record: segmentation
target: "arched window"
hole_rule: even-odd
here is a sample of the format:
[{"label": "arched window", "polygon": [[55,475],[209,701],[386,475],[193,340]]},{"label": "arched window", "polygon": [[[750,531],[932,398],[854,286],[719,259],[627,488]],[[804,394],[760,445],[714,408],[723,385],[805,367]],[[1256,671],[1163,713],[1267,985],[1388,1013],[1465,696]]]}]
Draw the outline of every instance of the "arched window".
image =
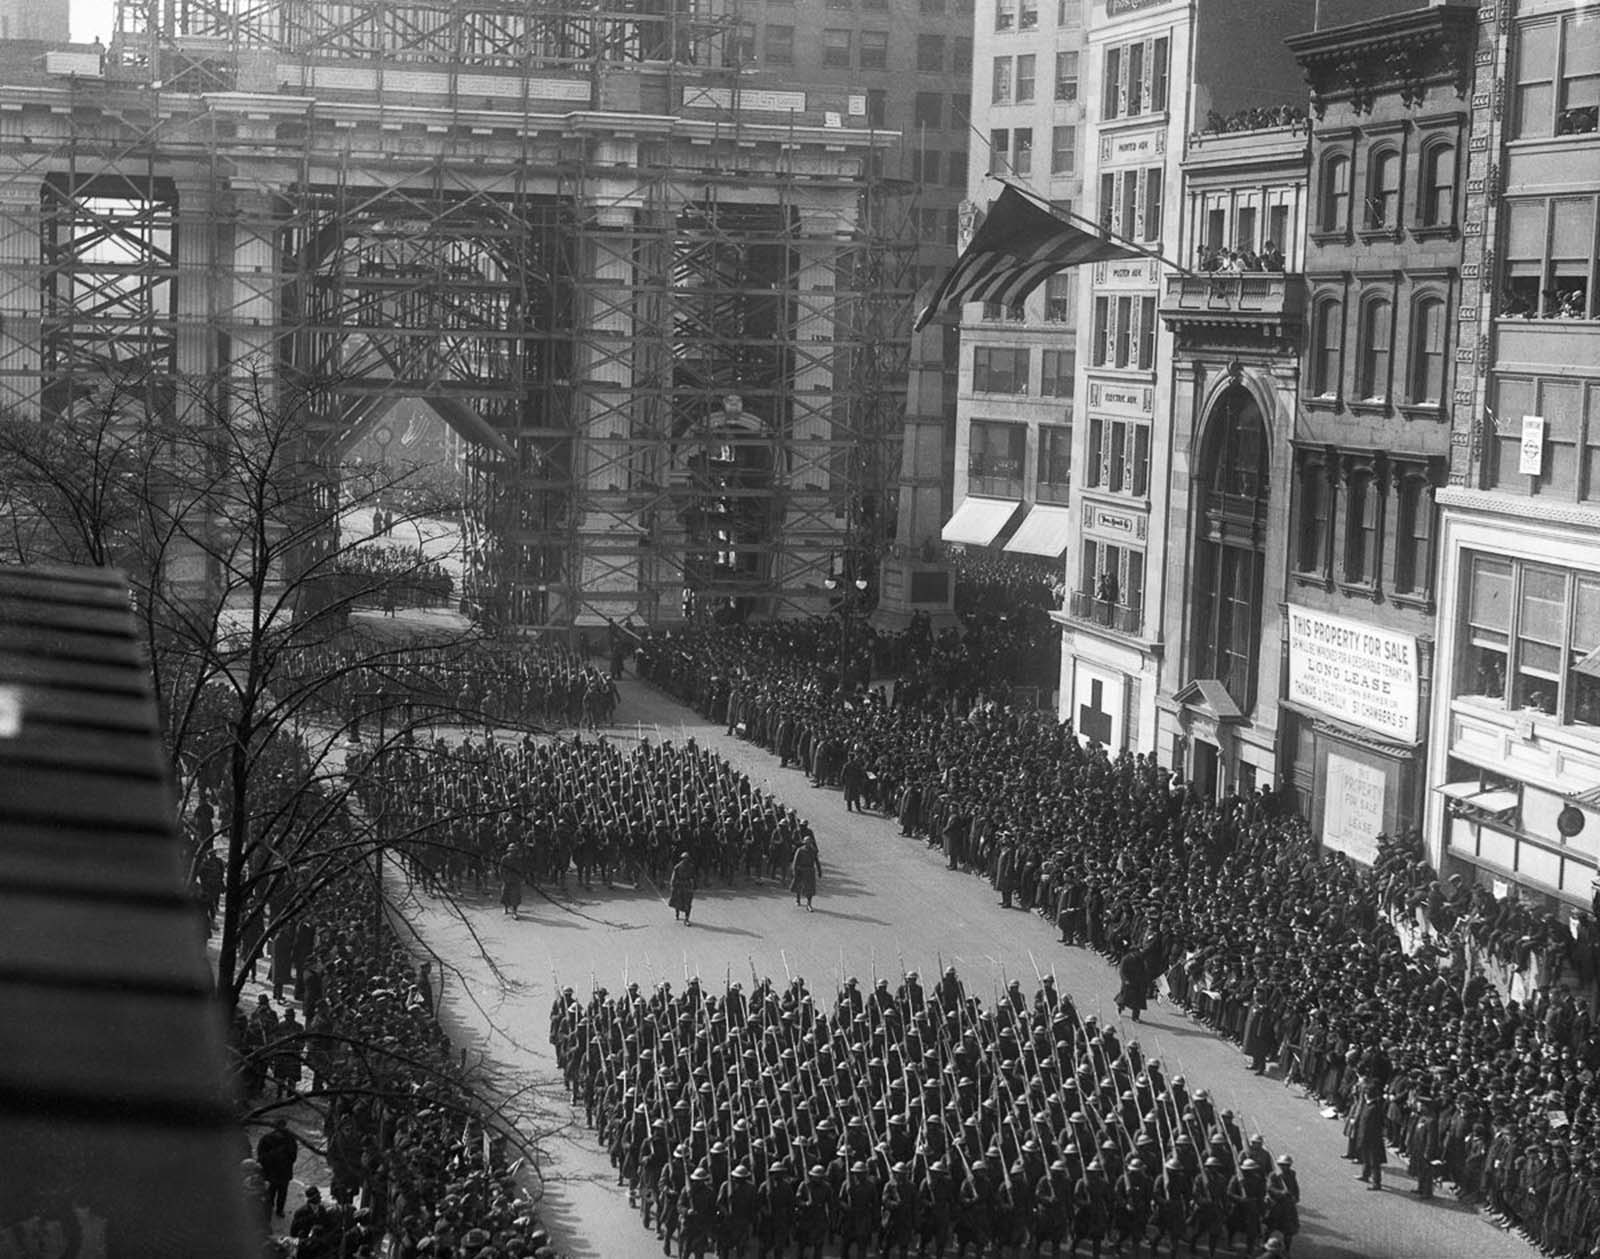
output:
[{"label": "arched window", "polygon": [[1250,391],[1237,384],[1224,391],[1211,410],[1209,431],[1200,457],[1197,500],[1202,504],[1202,517],[1196,523],[1190,659],[1193,678],[1218,680],[1242,711],[1250,712],[1255,696],[1269,488],[1269,442],[1261,411]]},{"label": "arched window", "polygon": [[1320,302],[1316,308],[1314,323],[1314,339],[1311,387],[1315,396],[1336,397],[1339,392],[1340,370],[1340,357],[1343,335],[1343,302],[1330,298]]},{"label": "arched window", "polygon": [[1384,402],[1388,400],[1390,383],[1390,361],[1392,337],[1392,306],[1389,300],[1375,297],[1362,307],[1361,333],[1359,343],[1359,369],[1356,398],[1369,402]]},{"label": "arched window", "polygon": [[1456,151],[1453,145],[1446,143],[1436,143],[1424,152],[1422,172],[1423,178],[1423,225],[1431,227],[1446,227],[1455,224]]},{"label": "arched window", "polygon": [[1408,376],[1408,400],[1415,405],[1435,405],[1442,401],[1445,370],[1445,303],[1440,297],[1426,296],[1417,301],[1414,308],[1410,342],[1410,362]]},{"label": "arched window", "polygon": [[1392,229],[1399,224],[1400,156],[1396,149],[1386,148],[1373,153],[1369,159],[1365,222],[1368,229]]},{"label": "arched window", "polygon": [[1350,159],[1342,154],[1335,154],[1325,161],[1322,171],[1322,187],[1319,220],[1320,229],[1327,232],[1343,231],[1348,225],[1350,197]]}]

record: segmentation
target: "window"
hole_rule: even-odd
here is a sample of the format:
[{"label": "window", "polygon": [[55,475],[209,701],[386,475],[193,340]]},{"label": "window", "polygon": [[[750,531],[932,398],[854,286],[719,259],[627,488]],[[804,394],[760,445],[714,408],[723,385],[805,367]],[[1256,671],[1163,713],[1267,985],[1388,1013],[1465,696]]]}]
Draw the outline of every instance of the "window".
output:
[{"label": "window", "polygon": [[1059,102],[1074,102],[1078,99],[1079,79],[1079,53],[1075,51],[1057,51],[1055,58],[1055,78],[1054,99]]},{"label": "window", "polygon": [[1156,335],[1157,331],[1156,300],[1153,296],[1140,298],[1138,332],[1139,342],[1137,366],[1142,370],[1153,370],[1155,363]]},{"label": "window", "polygon": [[1076,125],[1053,126],[1052,133],[1051,174],[1056,175],[1073,174],[1076,168],[1077,129]]},{"label": "window", "polygon": [[1349,220],[1350,184],[1350,159],[1342,154],[1337,154],[1328,158],[1322,165],[1322,187],[1320,204],[1319,225],[1322,232],[1338,232],[1346,230]]},{"label": "window", "polygon": [[983,302],[981,318],[987,322],[1023,322],[1026,318],[1025,303],[1004,304],[999,302]]},{"label": "window", "polygon": [[1130,117],[1143,113],[1144,43],[1134,43],[1126,49],[1124,60],[1126,64],[1126,82],[1124,95],[1125,107],[1124,113]]},{"label": "window", "polygon": [[1080,579],[1081,598],[1074,601],[1076,613],[1125,633],[1137,634],[1141,626],[1140,616],[1143,604],[1144,553],[1133,548],[1085,539]]},{"label": "window", "polygon": [[1512,200],[1505,202],[1505,290],[1500,298],[1500,317],[1563,319],[1587,319],[1600,314],[1595,305],[1596,198],[1592,195]]},{"label": "window", "polygon": [[1028,392],[1029,350],[992,346],[979,346],[974,348],[973,373],[973,391],[979,393],[995,393],[1024,394]]},{"label": "window", "polygon": [[1039,452],[1037,476],[1036,502],[1060,504],[1069,502],[1069,490],[1071,475],[1071,430],[1063,426],[1041,426],[1039,430]]},{"label": "window", "polygon": [[1076,351],[1071,349],[1053,350],[1047,349],[1042,351],[1041,397],[1072,397],[1074,393],[1074,378],[1076,359]]},{"label": "window", "polygon": [[793,50],[794,30],[793,26],[768,24],[765,29],[764,42],[764,60],[770,65],[791,65],[793,61]]},{"label": "window", "polygon": [[994,26],[996,31],[1007,31],[1015,28],[1018,0],[995,0],[995,12]]},{"label": "window", "polygon": [[1380,536],[1382,497],[1381,485],[1373,469],[1367,466],[1356,466],[1347,471],[1345,486],[1345,509],[1344,516],[1346,528],[1343,575],[1344,582],[1351,585],[1374,587],[1377,581],[1377,546]]},{"label": "window", "polygon": [[1356,396],[1364,402],[1375,403],[1387,401],[1389,394],[1391,341],[1392,337],[1391,319],[1392,305],[1387,299],[1378,298],[1368,301],[1363,308],[1359,352],[1359,373]]},{"label": "window", "polygon": [[1031,174],[1033,133],[1031,128],[1016,128],[1013,133],[1012,170],[1019,175]]},{"label": "window", "polygon": [[1269,209],[1268,232],[1268,242],[1282,251],[1286,251],[1290,248],[1289,231],[1290,206],[1283,204],[1274,204]]},{"label": "window", "polygon": [[1148,241],[1158,240],[1162,233],[1163,197],[1163,170],[1159,167],[1151,167],[1144,172],[1144,193],[1142,219],[1143,223],[1142,238]]},{"label": "window", "polygon": [[1455,184],[1456,150],[1452,144],[1438,143],[1426,149],[1423,156],[1423,225],[1427,227],[1450,227],[1455,222]]},{"label": "window", "polygon": [[1462,601],[1465,610],[1467,650],[1461,653],[1461,667],[1457,678],[1456,693],[1504,701],[1511,625],[1511,600],[1514,578],[1512,562],[1473,555],[1467,559],[1466,597]]},{"label": "window", "polygon": [[1115,299],[1115,311],[1116,325],[1113,336],[1113,366],[1120,368],[1128,367],[1132,361],[1134,332],[1133,325],[1134,299],[1128,295]]},{"label": "window", "polygon": [[1018,17],[1018,30],[1027,30],[1036,28],[1038,24],[1038,13],[1037,0],[1019,0]]},{"label": "window", "polygon": [[947,169],[947,185],[952,188],[965,189],[967,182],[967,172],[969,157],[966,149],[950,153]]},{"label": "window", "polygon": [[935,73],[943,71],[945,60],[945,41],[943,35],[933,34],[919,34],[917,40],[917,71]]},{"label": "window", "polygon": [[936,183],[939,179],[941,155],[939,150],[916,149],[910,154],[910,172],[912,181],[920,183]]},{"label": "window", "polygon": [[756,59],[756,23],[741,21],[730,35],[728,48],[726,56],[728,64],[737,65],[749,64]]},{"label": "window", "polygon": [[862,30],[861,34],[860,53],[860,68],[865,69],[879,69],[887,67],[889,38],[887,31]]},{"label": "window", "polygon": [[1086,472],[1086,485],[1114,494],[1144,497],[1148,491],[1150,440],[1150,425],[1137,421],[1111,420],[1091,416],[1089,434],[1088,465]]},{"label": "window", "polygon": [[1012,98],[1012,77],[1013,59],[1009,57],[995,57],[993,63],[991,103],[1009,103]]},{"label": "window", "polygon": [[1393,230],[1398,224],[1400,156],[1396,149],[1384,148],[1370,155],[1365,217],[1364,222],[1369,230]]},{"label": "window", "polygon": [[1074,310],[1075,298],[1074,272],[1069,270],[1051,275],[1045,281],[1044,322],[1069,324],[1075,322]]},{"label": "window", "polygon": [[1239,708],[1248,712],[1254,702],[1266,540],[1265,522],[1268,502],[1268,440],[1259,407],[1248,390],[1235,385],[1224,392],[1212,410],[1198,463],[1203,521],[1196,535],[1191,606],[1190,663],[1193,677],[1220,681]]},{"label": "window", "polygon": [[1515,106],[1513,123],[1515,139],[1588,134],[1595,132],[1600,121],[1600,27],[1591,19],[1568,15],[1524,23],[1516,31],[1513,63]]},{"label": "window", "polygon": [[1443,399],[1445,367],[1445,303],[1441,298],[1429,296],[1418,300],[1414,310],[1410,349],[1411,358],[1408,393],[1410,402],[1416,405],[1438,405]]},{"label": "window", "polygon": [[1236,248],[1240,251],[1255,252],[1257,248],[1256,231],[1257,210],[1255,206],[1240,206],[1238,210],[1236,237]]},{"label": "window", "polygon": [[972,53],[972,38],[968,36],[956,36],[953,42],[952,70],[960,74],[970,73],[973,64]]},{"label": "window", "polygon": [[1082,12],[1083,0],[1058,0],[1058,25],[1064,27],[1076,27],[1082,25]]},{"label": "window", "polygon": [[989,174],[1009,174],[1010,134],[1009,129],[1001,128],[992,130],[990,134],[990,155]]},{"label": "window", "polygon": [[944,94],[937,92],[919,92],[915,94],[913,105],[913,122],[915,126],[936,130],[942,129],[944,120]]},{"label": "window", "polygon": [[950,102],[950,128],[965,133],[970,123],[971,109],[971,96],[967,93],[960,93],[951,95]]},{"label": "window", "polygon": [[1165,36],[1153,40],[1151,60],[1151,76],[1150,107],[1152,111],[1161,112],[1168,108],[1168,40]]},{"label": "window", "polygon": [[1122,51],[1120,47],[1112,47],[1105,50],[1104,65],[1102,111],[1103,118],[1109,120],[1118,117],[1120,113]]},{"label": "window", "polygon": [[878,128],[883,128],[887,126],[887,90],[870,88],[866,92],[867,100],[867,122],[869,127]]},{"label": "window", "polygon": [[1394,589],[1397,594],[1425,597],[1430,589],[1432,552],[1433,490],[1426,475],[1419,473],[1404,476],[1400,481],[1398,493],[1395,550]]},{"label": "window", "polygon": [[970,426],[968,470],[969,492],[1003,498],[1020,499],[1023,495],[1023,479],[1026,455],[1026,426],[1022,424],[975,419]]},{"label": "window", "polygon": [[1018,56],[1016,60],[1015,98],[1018,103],[1032,102],[1035,96],[1036,70],[1036,56],[1032,54]]},{"label": "window", "polygon": [[1312,389],[1315,395],[1327,398],[1337,397],[1339,392],[1340,362],[1343,334],[1343,303],[1328,298],[1317,306],[1314,321],[1314,360],[1312,366]]},{"label": "window", "polygon": [[1299,469],[1299,504],[1295,550],[1295,572],[1326,576],[1328,560],[1327,550],[1330,533],[1330,515],[1331,499],[1327,465],[1313,458],[1302,457]]},{"label": "window", "polygon": [[1090,363],[1095,366],[1104,366],[1107,361],[1109,340],[1109,299],[1104,296],[1095,296],[1093,303],[1093,318],[1090,351]]},{"label": "window", "polygon": [[852,33],[849,29],[837,28],[830,28],[823,31],[823,65],[831,67],[849,67],[851,63],[851,39]]}]

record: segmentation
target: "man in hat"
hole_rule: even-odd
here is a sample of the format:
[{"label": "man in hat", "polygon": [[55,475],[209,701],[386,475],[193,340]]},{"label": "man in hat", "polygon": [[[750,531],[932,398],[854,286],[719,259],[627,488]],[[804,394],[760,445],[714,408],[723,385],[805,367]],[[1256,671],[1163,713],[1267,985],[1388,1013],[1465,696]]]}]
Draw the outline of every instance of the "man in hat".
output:
[{"label": "man in hat", "polygon": [[720,1255],[742,1259],[749,1241],[754,1231],[759,1208],[758,1195],[748,1163],[742,1159],[733,1168],[727,1182],[718,1190],[717,1207]]},{"label": "man in hat", "polygon": [[274,1121],[272,1127],[257,1141],[256,1158],[269,1192],[268,1211],[280,1218],[284,1216],[286,1197],[297,1159],[299,1145],[295,1135],[289,1130],[286,1119],[280,1118]]},{"label": "man in hat", "polygon": [[813,900],[821,872],[820,858],[814,836],[807,829],[800,846],[794,853],[791,868],[791,889],[795,895],[795,903],[798,907],[803,900],[807,912],[813,911]]}]

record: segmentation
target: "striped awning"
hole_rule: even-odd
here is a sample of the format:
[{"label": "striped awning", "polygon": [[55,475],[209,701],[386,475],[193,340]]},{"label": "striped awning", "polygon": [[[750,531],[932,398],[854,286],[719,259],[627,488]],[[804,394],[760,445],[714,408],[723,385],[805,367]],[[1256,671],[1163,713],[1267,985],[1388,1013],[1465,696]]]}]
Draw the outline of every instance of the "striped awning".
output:
[{"label": "striped awning", "polygon": [[970,497],[963,500],[941,531],[941,539],[946,542],[977,546],[989,546],[1007,526],[1021,505],[1019,501]]}]

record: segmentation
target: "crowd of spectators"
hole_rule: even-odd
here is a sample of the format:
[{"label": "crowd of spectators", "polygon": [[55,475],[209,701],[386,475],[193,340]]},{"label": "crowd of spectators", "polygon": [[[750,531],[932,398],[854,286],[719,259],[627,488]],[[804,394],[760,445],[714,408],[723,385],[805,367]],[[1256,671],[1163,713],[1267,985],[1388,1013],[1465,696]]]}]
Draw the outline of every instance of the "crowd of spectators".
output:
[{"label": "crowd of spectators", "polygon": [[1222,134],[1253,131],[1280,127],[1309,126],[1309,116],[1303,107],[1286,103],[1270,107],[1249,106],[1238,109],[1226,114],[1213,110],[1208,110],[1205,124],[1200,134]]},{"label": "crowd of spectators", "polygon": [[454,589],[454,579],[442,563],[427,558],[419,547],[400,544],[369,544],[344,549],[329,562],[327,569],[330,573],[352,580],[356,590],[378,600],[386,610],[393,611],[397,605],[427,607],[448,606]]},{"label": "crowd of spectators", "polygon": [[[451,1256],[455,1259],[551,1258],[555,1253],[539,1221],[495,1104],[439,1022],[431,964],[416,965],[380,910],[369,874],[349,871],[314,889],[301,877],[277,892],[284,906],[304,906],[283,919],[272,938],[264,991],[234,1015],[229,1039],[248,1122],[260,1132],[255,1156],[242,1166],[247,1190],[256,1196],[265,1226],[284,1215],[286,1192],[303,1147],[315,1151],[325,1164],[328,1184],[308,1187],[305,1201],[288,1222],[288,1236],[297,1259]],[[328,812],[323,839],[332,853],[349,836],[350,816],[337,809]]]},{"label": "crowd of spectators", "polygon": [[[903,831],[942,849],[951,865],[987,876],[1005,903],[1035,909],[1061,926],[1063,936],[1121,957],[1137,950],[1199,1016],[1240,1040],[1258,1070],[1275,1060],[1343,1112],[1373,1114],[1367,1087],[1378,1083],[1382,1126],[1396,1144],[1408,1142],[1421,1115],[1438,1119],[1456,1138],[1441,1159],[1441,1176],[1562,1253],[1588,1254],[1600,1238],[1600,1214],[1575,1223],[1570,1204],[1600,1201],[1600,1039],[1589,1003],[1572,992],[1594,989],[1597,945],[1593,916],[1583,916],[1578,935],[1559,917],[1433,874],[1410,839],[1369,869],[1322,847],[1270,790],[1216,801],[1203,798],[1148,758],[1087,748],[1050,714],[1017,712],[978,694],[969,705],[904,682],[893,695],[834,690],[767,639],[746,637],[735,654],[722,642],[679,641],[680,659],[658,679],[712,716],[850,793],[865,772],[868,802],[898,815]],[[1541,991],[1516,1000],[1484,974],[1486,963],[1514,968],[1532,960]],[[1465,1153],[1471,1137],[1502,1155],[1469,1163]],[[1403,948],[1419,927],[1425,947]],[[1399,930],[1385,908],[1402,910]]]},{"label": "crowd of spectators", "polygon": [[786,870],[794,850],[812,833],[807,824],[719,757],[694,743],[642,740],[628,750],[606,740],[471,740],[392,746],[359,770],[358,788],[368,815],[380,819],[388,840],[426,887],[485,889],[492,880],[566,887],[569,874],[586,890],[598,879],[609,888],[619,873],[631,881],[642,874],[660,883],[684,852],[704,878],[773,877]]},{"label": "crowd of spectators", "polygon": [[1197,267],[1202,272],[1232,274],[1262,272],[1282,273],[1286,264],[1285,257],[1276,242],[1268,240],[1258,255],[1247,243],[1236,249],[1205,245],[1197,247]]}]

